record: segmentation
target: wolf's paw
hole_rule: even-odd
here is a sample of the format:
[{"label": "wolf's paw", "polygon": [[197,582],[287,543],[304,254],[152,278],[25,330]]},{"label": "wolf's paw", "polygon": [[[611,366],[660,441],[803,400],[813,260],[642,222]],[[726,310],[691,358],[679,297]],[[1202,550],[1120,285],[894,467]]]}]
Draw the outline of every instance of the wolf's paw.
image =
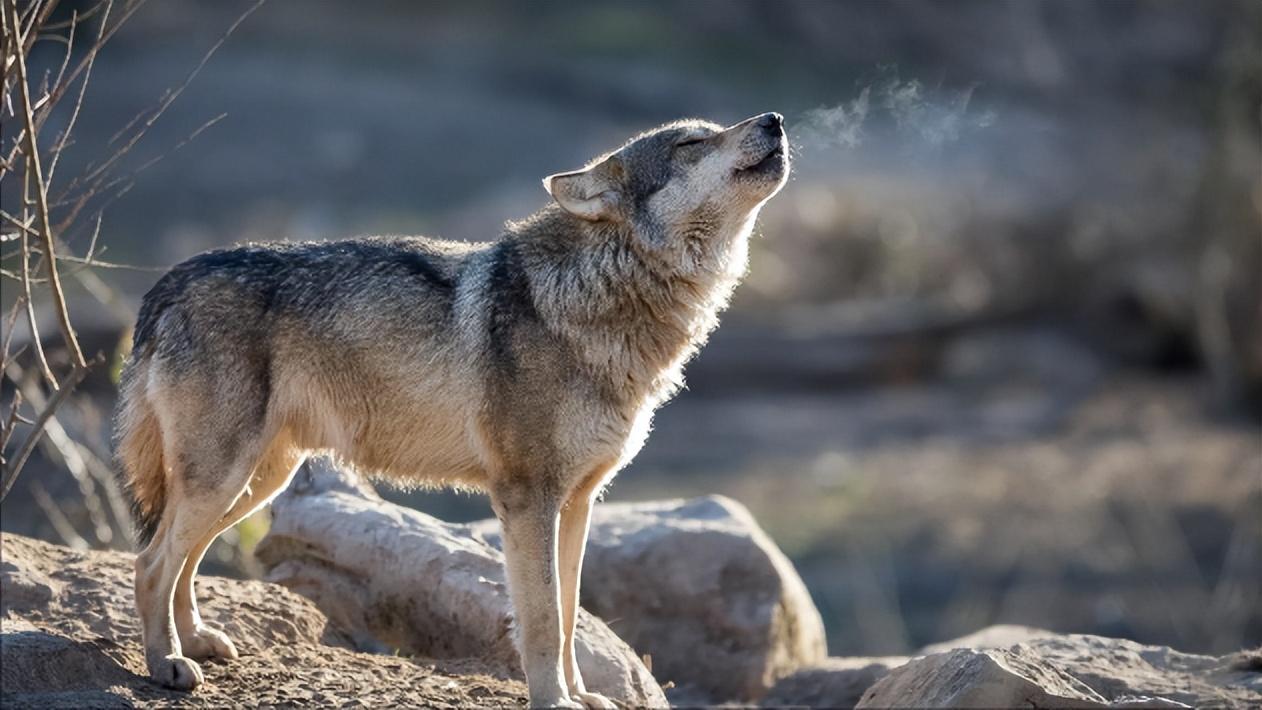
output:
[{"label": "wolf's paw", "polygon": [[571,697],[581,703],[581,706],[589,710],[617,710],[618,706],[611,700],[600,694],[586,691],[571,692]]},{"label": "wolf's paw", "polygon": [[584,705],[566,696],[562,696],[558,698],[539,698],[531,697],[529,704],[530,708],[557,708],[567,710],[584,710]]},{"label": "wolf's paw", "polygon": [[234,660],[240,657],[232,641],[222,632],[207,626],[200,626],[191,634],[187,635],[181,634],[180,639],[183,652],[189,657],[197,659],[219,658],[229,660]]},{"label": "wolf's paw", "polygon": [[163,685],[177,690],[190,691],[205,681],[199,665],[185,656],[169,655],[158,660],[149,662],[150,676],[157,682]]}]

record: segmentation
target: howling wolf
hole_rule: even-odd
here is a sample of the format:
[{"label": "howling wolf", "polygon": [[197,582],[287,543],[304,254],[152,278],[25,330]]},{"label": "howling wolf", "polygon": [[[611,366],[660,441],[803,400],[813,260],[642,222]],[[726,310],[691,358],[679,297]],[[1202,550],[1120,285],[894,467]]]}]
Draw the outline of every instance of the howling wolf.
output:
[{"label": "howling wolf", "polygon": [[140,309],[116,418],[116,451],[144,548],[136,559],[135,591],[149,672],[171,688],[192,689],[204,679],[194,658],[238,656],[231,640],[199,617],[193,587],[198,563],[215,537],[275,497],[307,455],[323,452],[372,477],[485,490],[502,525],[508,577],[532,706],[613,707],[609,700],[586,689],[575,660],[574,635],[580,571],[593,502],[607,483],[641,448],[654,410],[679,388],[683,364],[701,347],[747,267],[747,241],[760,208],[786,182],[788,159],[782,116],[769,112],[725,128],[700,120],[679,121],[647,132],[583,168],[543,179],[553,202],[523,221],[509,223],[499,240],[475,245],[419,238],[378,238],[312,243],[252,244],[201,254],[171,269],[147,294]]}]

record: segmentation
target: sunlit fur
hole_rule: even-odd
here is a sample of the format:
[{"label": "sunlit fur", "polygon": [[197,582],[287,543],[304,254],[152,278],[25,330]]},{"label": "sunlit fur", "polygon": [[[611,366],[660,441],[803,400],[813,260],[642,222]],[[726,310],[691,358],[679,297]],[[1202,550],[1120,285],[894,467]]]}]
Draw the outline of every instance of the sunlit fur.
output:
[{"label": "sunlit fur", "polygon": [[143,550],[137,558],[136,591],[150,673],[170,686],[189,689],[201,681],[200,668],[188,657],[237,656],[229,639],[201,622],[192,593],[196,565],[214,537],[277,495],[306,455],[325,452],[367,475],[408,484],[459,486],[487,491],[504,528],[507,566],[532,704],[605,706],[607,701],[583,688],[572,646],[579,571],[591,504],[612,476],[638,452],[649,430],[652,411],[681,386],[683,364],[701,347],[746,268],[746,244],[759,207],[781,187],[787,174],[779,116],[764,115],[726,129],[697,120],[671,124],[640,136],[580,171],[555,175],[545,182],[555,201],[488,244],[463,244],[416,238],[364,239],[321,243],[248,245],[200,255],[172,269],[147,294],[138,319],[134,347],[123,374],[115,437],[122,476],[133,496]]}]

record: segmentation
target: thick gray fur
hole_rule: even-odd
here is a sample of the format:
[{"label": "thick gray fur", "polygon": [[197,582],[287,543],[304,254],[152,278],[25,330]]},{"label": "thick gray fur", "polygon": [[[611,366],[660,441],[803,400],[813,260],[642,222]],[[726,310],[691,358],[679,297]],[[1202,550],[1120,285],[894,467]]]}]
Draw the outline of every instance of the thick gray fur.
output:
[{"label": "thick gray fur", "polygon": [[603,708],[608,701],[584,688],[573,659],[572,638],[577,581],[591,504],[610,479],[642,446],[654,410],[682,384],[682,365],[701,346],[746,268],[746,244],[759,208],[783,185],[788,169],[779,115],[764,114],[726,129],[701,121],[676,122],[645,134],[578,171],[550,176],[544,183],[555,201],[489,243],[467,244],[420,238],[373,238],[317,243],[250,244],[199,255],[171,269],[144,298],[122,381],[116,433],[120,470],[133,497],[143,550],[137,561],[137,593],[151,673],[173,687],[193,688],[202,678],[190,656],[236,656],[230,641],[198,617],[191,585],[198,561],[214,537],[281,491],[304,456],[323,451],[366,474],[410,484],[445,485],[486,490],[504,526],[509,575],[532,703]]}]

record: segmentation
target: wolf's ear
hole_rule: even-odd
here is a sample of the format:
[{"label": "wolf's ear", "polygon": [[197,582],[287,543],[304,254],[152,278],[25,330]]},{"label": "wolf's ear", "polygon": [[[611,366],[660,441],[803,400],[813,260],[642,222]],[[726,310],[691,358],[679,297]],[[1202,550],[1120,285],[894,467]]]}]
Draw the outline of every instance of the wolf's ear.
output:
[{"label": "wolf's ear", "polygon": [[620,202],[620,195],[611,174],[617,166],[611,165],[610,159],[583,170],[552,175],[543,179],[543,186],[562,208],[574,215],[585,220],[594,221],[609,220],[616,216]]}]

